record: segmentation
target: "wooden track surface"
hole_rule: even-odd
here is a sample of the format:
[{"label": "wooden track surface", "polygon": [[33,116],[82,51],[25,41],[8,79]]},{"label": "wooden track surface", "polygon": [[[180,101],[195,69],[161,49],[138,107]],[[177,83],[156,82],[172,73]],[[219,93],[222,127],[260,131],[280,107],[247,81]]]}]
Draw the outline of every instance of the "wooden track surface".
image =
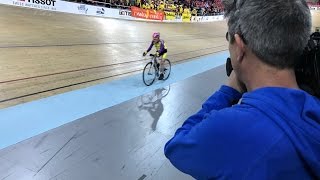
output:
[{"label": "wooden track surface", "polygon": [[151,36],[154,31],[160,31],[168,47],[168,58],[174,63],[179,63],[203,55],[227,49],[227,43],[225,39],[226,23],[224,22],[194,24],[190,23],[179,24],[175,23],[152,23],[100,18],[42,11],[0,5],[0,61],[1,65],[0,88],[0,108],[6,107],[85,87],[135,73],[141,73],[142,69],[146,62],[141,53],[146,50],[151,41]]},{"label": "wooden track surface", "polygon": [[[196,57],[228,49],[225,39],[226,25],[225,21],[212,23],[151,23],[101,18],[42,11],[1,5],[0,10],[0,68],[1,72],[0,81],[0,108],[8,107],[14,105],[93,85],[136,73],[140,73],[146,62],[141,55],[149,45],[152,32],[159,31],[166,42],[169,50],[168,57],[173,63],[180,63]],[[312,17],[313,29],[320,26],[320,11],[312,11]]]}]

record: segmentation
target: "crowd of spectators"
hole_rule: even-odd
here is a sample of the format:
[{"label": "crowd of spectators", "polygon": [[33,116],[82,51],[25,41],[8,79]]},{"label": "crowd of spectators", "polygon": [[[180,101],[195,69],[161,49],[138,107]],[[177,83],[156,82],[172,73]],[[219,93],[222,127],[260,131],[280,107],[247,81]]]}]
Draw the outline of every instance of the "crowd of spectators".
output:
[{"label": "crowd of spectators", "polygon": [[203,16],[210,15],[222,14],[223,12],[223,8],[220,0],[176,0],[172,1],[154,0],[137,0],[135,6],[137,6],[146,9],[153,9],[158,10],[175,12],[179,14],[183,13],[185,11],[189,11],[193,15]]},{"label": "crowd of spectators", "polygon": [[179,15],[186,11],[190,12],[194,17],[195,15],[200,16],[217,15],[223,13],[223,9],[222,5],[221,0],[68,0],[71,1],[75,1],[79,3],[101,6],[111,8],[115,8],[128,9],[132,6],[136,6],[145,9],[151,9],[165,11],[175,12]]},{"label": "crowd of spectators", "polygon": [[311,6],[319,6],[320,5],[320,1],[318,0],[307,0],[308,5]]}]

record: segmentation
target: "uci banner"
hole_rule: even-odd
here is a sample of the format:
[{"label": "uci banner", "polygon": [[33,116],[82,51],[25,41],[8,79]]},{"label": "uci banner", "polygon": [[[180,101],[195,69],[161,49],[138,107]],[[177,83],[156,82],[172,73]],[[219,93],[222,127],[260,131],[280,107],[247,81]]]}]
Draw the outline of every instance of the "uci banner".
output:
[{"label": "uci banner", "polygon": [[139,8],[132,6],[131,7],[131,16],[133,17],[146,19],[157,20],[161,20],[161,22],[164,18],[164,13],[160,11],[152,10],[147,10]]},{"label": "uci banner", "polygon": [[175,20],[176,18],[176,14],[177,13],[173,12],[164,11],[165,15],[165,19],[168,20]]}]

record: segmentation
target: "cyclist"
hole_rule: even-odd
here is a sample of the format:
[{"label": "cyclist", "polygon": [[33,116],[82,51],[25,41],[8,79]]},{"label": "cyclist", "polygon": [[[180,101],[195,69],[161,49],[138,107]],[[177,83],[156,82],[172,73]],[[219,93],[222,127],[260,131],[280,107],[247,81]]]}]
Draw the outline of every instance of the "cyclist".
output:
[{"label": "cyclist", "polygon": [[158,67],[160,72],[159,80],[163,80],[164,76],[164,61],[167,57],[167,48],[164,41],[161,39],[160,38],[160,33],[158,32],[154,32],[152,36],[153,39],[147,51],[143,53],[143,56],[147,56],[145,55],[151,50],[153,46],[155,46],[157,51],[156,54],[157,57],[160,57],[160,65],[158,63]]}]

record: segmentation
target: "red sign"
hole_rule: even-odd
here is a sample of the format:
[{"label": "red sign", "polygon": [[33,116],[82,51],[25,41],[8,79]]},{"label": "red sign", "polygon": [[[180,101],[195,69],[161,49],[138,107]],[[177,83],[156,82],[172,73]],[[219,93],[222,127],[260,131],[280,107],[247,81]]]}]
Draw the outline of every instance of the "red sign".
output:
[{"label": "red sign", "polygon": [[152,10],[147,10],[132,6],[131,9],[131,16],[134,17],[146,19],[159,20],[161,20],[161,22],[164,18],[164,12],[160,11]]}]

